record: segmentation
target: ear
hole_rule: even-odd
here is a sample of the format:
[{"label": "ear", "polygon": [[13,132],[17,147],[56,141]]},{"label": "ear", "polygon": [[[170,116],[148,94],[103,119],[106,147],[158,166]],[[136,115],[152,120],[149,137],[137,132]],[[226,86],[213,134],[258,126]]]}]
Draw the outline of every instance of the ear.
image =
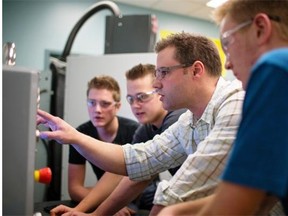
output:
[{"label": "ear", "polygon": [[198,77],[202,75],[205,67],[204,66],[202,62],[200,61],[195,61],[192,68],[194,78],[195,77],[197,76]]},{"label": "ear", "polygon": [[271,21],[267,15],[263,13],[259,13],[254,17],[254,21],[253,21],[256,28],[256,43],[259,45],[263,45],[261,44],[267,43],[267,39],[268,41],[271,36],[272,32],[272,26]]}]

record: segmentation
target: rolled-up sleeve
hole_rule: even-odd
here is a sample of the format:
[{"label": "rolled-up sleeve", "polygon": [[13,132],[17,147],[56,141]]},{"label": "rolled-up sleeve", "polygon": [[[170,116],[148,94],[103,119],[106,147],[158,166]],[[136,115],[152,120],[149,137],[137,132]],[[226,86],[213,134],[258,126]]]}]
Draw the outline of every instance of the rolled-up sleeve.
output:
[{"label": "rolled-up sleeve", "polygon": [[[183,120],[177,122],[171,126],[160,135],[156,135],[153,139],[145,143],[142,143],[130,145],[130,144],[123,146],[124,155],[126,166],[127,172],[130,179],[135,180],[143,180],[150,179],[154,175],[166,170],[172,167],[178,166],[184,162],[187,157],[187,150],[185,146],[183,141],[182,138],[184,137],[179,135],[182,133],[179,129],[183,129],[190,132],[189,126],[190,125],[184,122],[187,125],[182,125]],[[189,114],[190,111],[186,111],[189,112],[181,119],[186,119]],[[180,120],[182,116],[178,119]]]}]

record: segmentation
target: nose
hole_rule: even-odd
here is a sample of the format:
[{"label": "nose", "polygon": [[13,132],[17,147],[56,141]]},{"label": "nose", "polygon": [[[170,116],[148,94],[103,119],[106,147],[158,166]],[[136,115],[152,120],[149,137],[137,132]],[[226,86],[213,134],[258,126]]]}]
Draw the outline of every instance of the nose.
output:
[{"label": "nose", "polygon": [[232,65],[230,61],[226,61],[225,64],[225,68],[228,70],[232,70]]},{"label": "nose", "polygon": [[94,106],[94,110],[97,112],[100,112],[102,109],[99,103],[96,103],[95,108]]},{"label": "nose", "polygon": [[141,104],[138,100],[134,100],[132,104],[130,104],[131,108],[138,108],[142,105]]},{"label": "nose", "polygon": [[140,102],[136,99],[135,99],[131,102],[133,103],[129,103],[132,110],[136,110],[140,108],[141,108],[142,105],[141,102]]},{"label": "nose", "polygon": [[225,66],[224,64],[225,68],[225,69],[230,70],[232,70],[233,66],[230,60],[230,57],[228,53],[226,56]]},{"label": "nose", "polygon": [[157,91],[162,88],[162,84],[160,80],[156,78],[155,78],[152,85],[154,89],[155,87],[156,90]]}]

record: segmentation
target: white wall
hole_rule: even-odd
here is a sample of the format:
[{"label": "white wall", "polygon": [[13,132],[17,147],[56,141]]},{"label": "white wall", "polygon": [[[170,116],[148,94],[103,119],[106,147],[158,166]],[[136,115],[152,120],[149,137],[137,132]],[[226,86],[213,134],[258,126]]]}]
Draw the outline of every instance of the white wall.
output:
[{"label": "white wall", "polygon": [[[38,69],[43,71],[45,62],[44,56],[45,50],[54,50],[62,52],[71,30],[79,19],[86,11],[90,7],[98,1],[92,0],[56,0],[50,1],[36,0],[3,0],[3,42],[12,41],[16,43],[16,49],[17,53],[16,64]],[[134,14],[155,14],[158,18],[159,26],[159,30],[186,31],[200,33],[210,37],[218,38],[218,28],[212,23],[188,17],[171,14],[134,7],[122,4],[118,4],[123,15]],[[72,48],[72,53],[94,54],[95,55],[104,53],[105,15],[112,15],[109,10],[103,10],[93,16],[86,22],[78,33]]]},{"label": "white wall", "polygon": [[[109,75],[115,78],[119,83],[121,91],[121,108],[118,114],[122,116],[136,120],[125,97],[127,94],[126,85],[125,72],[134,66],[140,63],[147,64],[145,63],[155,64],[156,57],[156,53],[139,53],[135,54],[116,54],[93,56],[68,57],[66,76],[65,96],[64,113],[64,118],[67,122],[76,127],[89,119],[86,103],[86,98],[87,82],[96,75]],[[61,198],[64,199],[69,199],[67,179],[68,154],[69,150],[68,146],[64,146],[63,150],[62,171],[62,180],[61,191],[62,189]],[[87,186],[91,186],[95,184],[95,175],[92,170],[90,164],[87,164],[86,180],[85,183]]]}]

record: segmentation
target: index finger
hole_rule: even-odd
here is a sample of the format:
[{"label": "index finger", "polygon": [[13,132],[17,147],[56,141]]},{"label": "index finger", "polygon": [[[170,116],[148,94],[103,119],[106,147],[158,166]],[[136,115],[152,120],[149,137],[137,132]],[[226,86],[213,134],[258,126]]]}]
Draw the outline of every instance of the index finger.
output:
[{"label": "index finger", "polygon": [[47,121],[56,122],[54,121],[55,117],[55,116],[52,115],[47,112],[40,109],[37,110],[37,115],[39,115],[39,116]]}]

